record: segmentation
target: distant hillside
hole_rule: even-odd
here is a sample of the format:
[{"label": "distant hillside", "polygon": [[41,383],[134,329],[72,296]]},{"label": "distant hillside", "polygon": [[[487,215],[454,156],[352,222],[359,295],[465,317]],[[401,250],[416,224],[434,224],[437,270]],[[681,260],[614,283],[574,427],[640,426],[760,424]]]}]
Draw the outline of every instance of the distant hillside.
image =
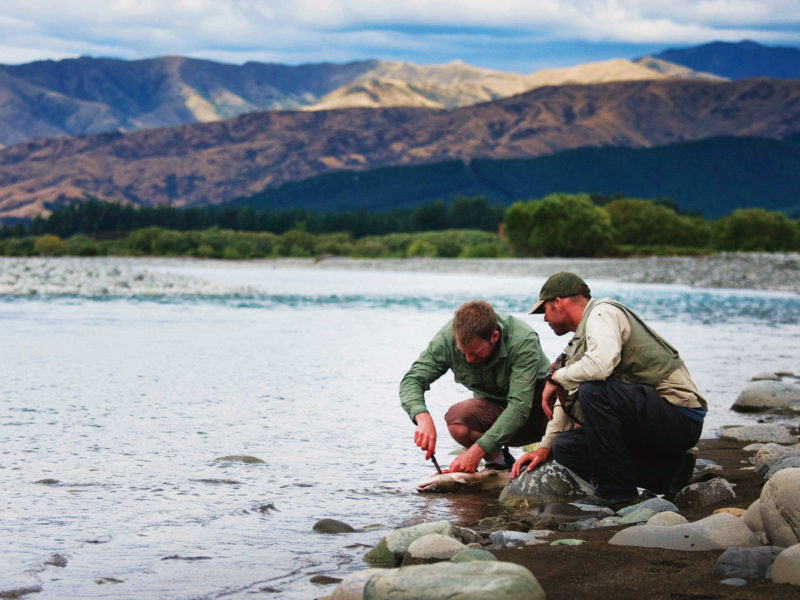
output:
[{"label": "distant hillside", "polygon": [[87,57],[57,61],[41,61],[20,65],[0,65],[0,148],[38,138],[88,135],[106,132],[130,131],[220,120],[251,112],[312,107],[316,110],[359,106],[366,107],[411,106],[439,108],[455,108],[505,97],[545,85],[702,76],[682,67],[655,70],[622,59],[562,69],[552,69],[527,75],[477,68],[458,61],[442,65],[420,65],[404,62],[363,61],[346,64],[323,63],[294,66],[248,62],[241,66],[175,56],[133,61]]},{"label": "distant hillside", "polygon": [[420,165],[457,160],[529,158],[577,148],[611,146],[644,148],[721,136],[754,136],[780,139],[800,132],[800,80],[749,80],[733,82],[670,79],[539,88],[521,95],[450,111],[412,108],[353,109],[311,112],[260,112],[223,121],[122,134],[106,134],[75,139],[37,140],[0,151],[0,217],[32,217],[73,199],[96,198],[145,205],[187,206],[217,204],[287,183],[338,170]]},{"label": "distant hillside", "polygon": [[377,66],[379,61],[365,61],[339,65],[327,63],[294,66],[258,63],[247,63],[240,66],[174,56],[134,61],[86,57],[56,61],[40,61],[19,65],[0,65],[0,145],[7,146],[38,137],[73,136],[113,131],[129,131],[189,123],[213,121],[260,110],[296,108],[313,103],[326,94]]},{"label": "distant hillside", "polygon": [[338,212],[358,209],[381,210],[412,207],[442,199],[450,200],[459,195],[472,196],[479,195],[508,204],[517,199],[537,198],[556,192],[571,193],[588,192],[644,198],[664,197],[673,200],[682,211],[700,213],[713,219],[743,207],[762,207],[769,210],[797,211],[800,206],[800,134],[782,141],[759,138],[718,138],[645,149],[615,148],[585,148],[557,153],[551,156],[516,160],[493,160],[451,161],[415,167],[392,167],[360,172],[344,171],[289,183],[230,203],[235,205],[278,210],[294,208],[311,209],[322,212]]},{"label": "distant hillside", "polygon": [[800,48],[790,47],[776,47],[764,46],[752,41],[742,41],[737,43],[725,42],[715,42],[690,48],[666,50],[656,55],[655,58],[687,67],[694,70],[712,73],[731,79],[740,79],[752,77],[768,77],[786,79],[800,78]]}]

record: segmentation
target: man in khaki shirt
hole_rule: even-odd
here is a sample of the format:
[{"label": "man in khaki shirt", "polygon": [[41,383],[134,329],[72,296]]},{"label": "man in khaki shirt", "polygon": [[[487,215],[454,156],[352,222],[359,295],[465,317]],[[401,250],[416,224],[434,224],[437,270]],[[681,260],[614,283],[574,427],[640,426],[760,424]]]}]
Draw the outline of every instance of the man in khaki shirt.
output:
[{"label": "man in khaki shirt", "polygon": [[621,504],[637,499],[637,485],[671,498],[688,482],[694,468],[694,456],[687,452],[699,439],[707,408],[677,351],[653,331],[631,310],[610,298],[592,300],[589,288],[578,275],[562,272],[551,277],[542,288],[538,301],[530,313],[544,313],[545,320],[557,335],[575,332],[573,339],[551,369],[542,397],[543,410],[551,419],[538,449],[522,456],[511,471],[514,478],[528,462],[529,471],[553,455],[556,460],[597,485],[597,496],[610,505]]}]

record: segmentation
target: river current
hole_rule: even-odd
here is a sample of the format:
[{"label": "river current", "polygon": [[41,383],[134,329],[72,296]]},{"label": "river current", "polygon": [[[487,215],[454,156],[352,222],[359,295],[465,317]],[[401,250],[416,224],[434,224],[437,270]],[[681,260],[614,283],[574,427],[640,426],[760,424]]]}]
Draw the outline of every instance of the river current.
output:
[{"label": "river current", "polygon": [[[438,519],[463,520],[487,508],[458,498],[418,496],[414,485],[433,471],[413,442],[413,425],[399,406],[396,389],[405,370],[460,303],[478,297],[533,324],[549,357],[555,357],[567,340],[555,337],[540,317],[526,315],[544,279],[488,275],[284,268],[268,263],[138,260],[126,269],[155,276],[161,288],[121,295],[108,285],[61,294],[51,278],[37,289],[36,271],[42,263],[30,262],[27,293],[0,293],[0,323],[3,349],[0,364],[0,479],[0,533],[4,559],[0,564],[0,592],[34,598],[311,598],[332,593],[316,576],[342,577],[362,567],[361,556],[391,527]],[[595,296],[611,295],[628,304],[679,349],[710,409],[703,436],[714,437],[724,425],[754,422],[758,417],[734,413],[728,409],[751,376],[763,371],[798,371],[800,348],[800,296],[787,293],[717,290],[588,280]],[[437,454],[442,465],[456,446],[447,436],[442,416],[450,404],[468,395],[447,376],[433,385],[427,401],[441,434]],[[347,522],[359,531],[329,536],[311,531],[315,521],[327,517]],[[67,263],[78,272],[114,266],[116,258]],[[4,259],[0,267],[7,275],[12,263]]]}]

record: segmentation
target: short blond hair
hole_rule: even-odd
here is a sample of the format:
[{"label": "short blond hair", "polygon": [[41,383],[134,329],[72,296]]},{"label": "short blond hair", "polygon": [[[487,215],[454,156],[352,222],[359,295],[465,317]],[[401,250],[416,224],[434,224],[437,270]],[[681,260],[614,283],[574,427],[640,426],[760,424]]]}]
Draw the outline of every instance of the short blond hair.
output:
[{"label": "short blond hair", "polygon": [[484,301],[475,300],[463,304],[456,310],[453,325],[453,332],[455,340],[459,343],[468,343],[477,338],[489,340],[494,332],[498,329],[498,318],[491,304]]}]

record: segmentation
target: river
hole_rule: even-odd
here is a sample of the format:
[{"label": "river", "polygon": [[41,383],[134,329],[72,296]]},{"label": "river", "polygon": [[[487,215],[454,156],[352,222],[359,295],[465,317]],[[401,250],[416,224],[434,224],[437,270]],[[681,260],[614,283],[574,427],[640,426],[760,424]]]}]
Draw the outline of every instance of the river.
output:
[{"label": "river", "polygon": [[[269,263],[102,259],[50,261],[0,260],[0,316],[3,350],[0,366],[0,421],[3,443],[0,453],[3,560],[0,566],[0,593],[35,598],[310,598],[331,593],[333,587],[312,582],[314,576],[342,577],[363,566],[361,556],[390,528],[424,520],[457,519],[488,509],[457,498],[418,496],[414,485],[433,471],[413,442],[413,425],[399,406],[396,388],[405,370],[461,302],[480,297],[534,325],[550,358],[556,356],[566,340],[555,337],[539,316],[526,315],[544,279],[482,274],[366,271],[285,267]],[[755,422],[755,418],[728,410],[748,378],[761,371],[797,371],[800,345],[800,296],[791,293],[701,289],[589,280],[595,296],[612,295],[634,308],[679,349],[710,408],[703,437],[714,437],[723,425]],[[444,432],[443,415],[448,405],[467,395],[446,376],[429,391],[429,407],[442,434],[437,454],[442,465],[456,448]],[[312,532],[313,523],[325,516],[345,521],[360,531],[329,536]],[[94,285],[74,287],[74,280],[90,277]],[[220,458],[253,456],[263,463]],[[136,291],[141,280],[151,287]]]}]

